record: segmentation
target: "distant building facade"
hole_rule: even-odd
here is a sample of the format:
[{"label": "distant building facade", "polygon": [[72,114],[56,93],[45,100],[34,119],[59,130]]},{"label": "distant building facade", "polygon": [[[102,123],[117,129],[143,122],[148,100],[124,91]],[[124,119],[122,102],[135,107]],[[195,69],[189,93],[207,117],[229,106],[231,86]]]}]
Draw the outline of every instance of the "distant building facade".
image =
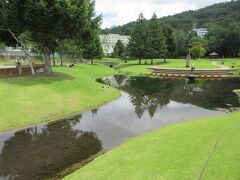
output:
[{"label": "distant building facade", "polygon": [[[26,56],[26,54],[21,48],[17,47],[18,48],[12,47],[6,47],[6,49],[1,51],[0,52],[0,56],[17,56],[22,57]],[[29,55],[32,56],[41,56],[41,55],[40,53],[36,53],[29,51]]]},{"label": "distant building facade", "polygon": [[131,37],[130,36],[115,34],[102,34],[104,35],[100,35],[100,39],[104,54],[106,55],[110,55],[114,52],[114,48],[118,40],[122,40],[121,41],[125,47],[128,45]]},{"label": "distant building facade", "polygon": [[193,27],[193,31],[196,32],[199,37],[204,38],[208,32],[208,29],[206,28],[196,28],[196,24],[194,24]]}]

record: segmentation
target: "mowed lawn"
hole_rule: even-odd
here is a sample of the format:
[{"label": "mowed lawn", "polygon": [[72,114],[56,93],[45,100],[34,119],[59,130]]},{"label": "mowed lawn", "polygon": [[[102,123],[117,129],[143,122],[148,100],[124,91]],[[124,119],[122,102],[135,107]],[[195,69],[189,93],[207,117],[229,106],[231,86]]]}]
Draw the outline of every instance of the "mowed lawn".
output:
[{"label": "mowed lawn", "polygon": [[0,78],[0,131],[5,131],[11,129],[39,123],[75,113],[104,104],[118,97],[121,93],[117,90],[103,85],[95,81],[96,77],[106,76],[115,72],[111,69],[102,65],[79,65],[71,69],[64,67],[60,67],[54,68],[54,74],[50,76],[43,75],[7,78]]},{"label": "mowed lawn", "polygon": [[133,139],[100,157],[95,160],[81,169],[63,179],[69,180],[88,179],[94,180],[119,179],[127,180],[140,179],[164,179],[172,180],[193,179],[209,179],[213,180],[240,179],[240,130],[240,112],[236,112],[223,116],[211,117],[173,125],[162,128]]},{"label": "mowed lawn", "polygon": [[[151,61],[149,60],[142,60],[142,65],[138,65],[138,61],[136,60],[129,60],[128,63],[123,63],[123,62],[115,68],[118,71],[123,73],[134,74],[150,74],[151,72],[152,71],[147,68],[153,67],[172,68],[186,68],[186,60],[182,59],[169,59],[165,60],[168,62],[164,63],[163,64],[163,59],[155,59],[153,65],[150,64]],[[219,66],[221,63],[221,59],[200,59],[198,60],[192,60],[191,63],[192,65],[193,63],[196,68],[197,69],[213,69],[222,68]],[[240,61],[238,60],[240,59],[226,59],[225,61],[226,65],[225,63],[226,68],[231,67],[232,62],[235,62],[237,66]],[[144,64],[145,62],[145,61],[149,64]],[[110,59],[107,60],[110,61]],[[116,61],[115,58],[114,61]]]}]

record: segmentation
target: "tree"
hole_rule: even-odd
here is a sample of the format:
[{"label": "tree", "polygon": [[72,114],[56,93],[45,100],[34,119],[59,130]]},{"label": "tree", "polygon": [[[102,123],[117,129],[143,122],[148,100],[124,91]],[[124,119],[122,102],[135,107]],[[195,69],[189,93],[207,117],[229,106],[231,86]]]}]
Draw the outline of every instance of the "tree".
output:
[{"label": "tree", "polygon": [[1,29],[11,30],[11,32],[17,36],[22,33],[26,30],[31,32],[31,38],[41,49],[44,55],[45,63],[45,73],[51,73],[52,71],[50,56],[51,51],[57,46],[59,42],[67,39],[82,38],[83,32],[91,22],[94,14],[92,13],[93,9],[90,9],[93,7],[94,1],[86,0],[50,0],[24,0],[26,1],[16,0],[8,1],[2,0],[0,6],[1,10],[5,9],[4,10],[4,14],[0,19],[1,25]]},{"label": "tree", "polygon": [[190,45],[191,47],[198,46],[204,47],[206,50],[208,47],[208,41],[204,39],[197,36],[193,37],[190,41]]},{"label": "tree", "polygon": [[98,17],[92,18],[95,16],[94,11],[95,3],[94,1],[89,4],[89,12],[88,19],[89,17],[87,29],[85,29],[85,33],[84,31],[82,42],[79,42],[79,43],[83,49],[83,57],[91,60],[91,64],[93,64],[94,57],[95,58],[100,58],[103,56],[103,52],[99,36],[100,32],[100,26],[102,18],[101,16],[96,16]]},{"label": "tree", "polygon": [[139,62],[139,64],[141,64],[141,60],[146,57],[146,39],[147,41],[146,34],[146,20],[141,12],[137,21],[133,31],[131,35],[131,38],[128,47],[128,51],[130,56],[136,58],[138,58]]},{"label": "tree", "polygon": [[60,42],[59,42],[57,47],[56,50],[60,56],[60,65],[63,66],[63,56],[80,57],[82,57],[82,48],[78,45],[76,41],[72,40],[64,40]]},{"label": "tree", "polygon": [[187,34],[183,31],[179,30],[175,30],[177,31],[174,31],[174,35],[176,42],[176,55],[179,56],[186,56],[186,55],[188,52],[188,41]]},{"label": "tree", "polygon": [[164,48],[165,52],[164,57],[164,62],[166,62],[166,59],[165,61],[167,54],[168,56],[172,56],[172,57],[176,55],[176,44],[175,39],[173,33],[173,29],[167,26],[165,26],[163,30],[164,35],[166,38],[166,44],[167,46],[165,50]]},{"label": "tree", "polygon": [[203,57],[205,55],[206,51],[204,47],[199,46],[195,46],[191,48],[190,51],[192,55],[195,59],[198,58]]},{"label": "tree", "polygon": [[125,52],[125,48],[121,40],[118,40],[114,48],[114,53],[113,54],[118,57],[122,57],[121,58],[123,57]]},{"label": "tree", "polygon": [[161,56],[166,54],[166,46],[167,48],[166,42],[166,38],[163,33],[163,29],[155,13],[154,14],[147,27],[146,42],[146,58],[150,58],[151,60],[151,64],[153,64],[153,59],[160,58]]}]

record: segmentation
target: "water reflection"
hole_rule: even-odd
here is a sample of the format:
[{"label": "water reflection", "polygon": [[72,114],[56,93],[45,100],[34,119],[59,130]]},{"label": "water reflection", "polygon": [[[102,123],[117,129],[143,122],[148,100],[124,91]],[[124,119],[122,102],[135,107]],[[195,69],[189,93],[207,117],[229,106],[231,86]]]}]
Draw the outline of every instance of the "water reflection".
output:
[{"label": "water reflection", "polygon": [[97,153],[102,149],[102,145],[96,134],[92,132],[84,132],[80,130],[75,130],[71,127],[80,120],[77,118],[71,121],[63,121],[43,127],[36,127],[18,132],[12,135],[12,137],[5,141],[4,146],[1,151],[0,168],[0,177],[8,179],[44,179],[54,177],[58,173],[75,163],[85,160],[90,156]]},{"label": "water reflection", "polygon": [[240,103],[236,94],[231,91],[240,88],[240,84],[239,80],[222,81],[199,81],[193,84],[189,84],[188,81],[164,80],[139,77],[112,76],[100,80],[100,81],[120,89],[122,95],[119,99],[99,108],[84,113],[74,118],[68,119],[50,124],[39,125],[32,128],[17,132],[10,132],[0,135],[0,148],[1,152],[0,159],[0,179],[45,179],[53,177],[58,173],[76,162],[80,162],[103,149],[108,150],[122,143],[128,139],[154,129],[173,123],[189,120],[200,117],[220,114],[224,113],[218,109],[228,110],[234,108],[240,107]]},{"label": "water reflection", "polygon": [[116,87],[128,93],[133,106],[135,106],[135,111],[140,118],[145,110],[148,110],[149,114],[153,117],[157,107],[163,107],[169,104],[171,100],[174,101],[185,104],[190,104],[207,109],[213,110],[222,109],[229,110],[231,106],[231,108],[236,108],[240,106],[238,99],[236,95],[233,90],[240,87],[240,81],[236,79],[219,81],[198,81],[194,83],[191,83],[187,80],[173,80],[161,79],[142,77],[128,77],[116,75],[114,76],[108,77],[103,80],[106,83]]}]

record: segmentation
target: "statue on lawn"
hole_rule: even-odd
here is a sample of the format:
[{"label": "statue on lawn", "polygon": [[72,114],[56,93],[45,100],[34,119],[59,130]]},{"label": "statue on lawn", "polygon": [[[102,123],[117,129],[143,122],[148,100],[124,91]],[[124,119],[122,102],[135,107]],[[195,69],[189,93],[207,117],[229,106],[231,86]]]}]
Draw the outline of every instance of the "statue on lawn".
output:
[{"label": "statue on lawn", "polygon": [[186,59],[186,67],[190,67],[191,63],[191,59],[190,48],[187,56]]}]

